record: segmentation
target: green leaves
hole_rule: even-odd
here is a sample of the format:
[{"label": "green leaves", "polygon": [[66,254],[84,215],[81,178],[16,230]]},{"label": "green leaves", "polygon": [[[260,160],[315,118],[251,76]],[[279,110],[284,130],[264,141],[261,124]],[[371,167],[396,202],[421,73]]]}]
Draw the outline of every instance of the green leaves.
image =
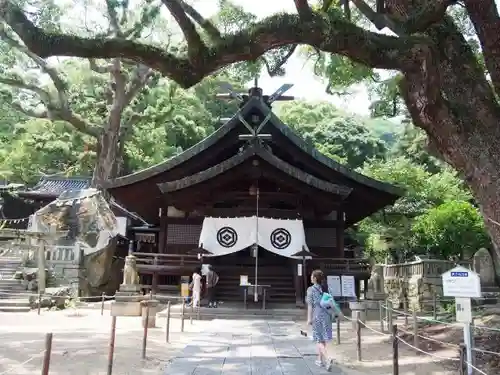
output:
[{"label": "green leaves", "polygon": [[478,210],[473,205],[466,201],[458,200],[449,201],[429,210],[424,214],[416,218],[412,227],[412,234],[411,243],[415,250],[425,253],[429,253],[437,257],[449,259],[454,256],[458,256],[462,259],[465,257],[471,257],[480,247],[490,247],[490,240],[484,227],[484,223]]},{"label": "green leaves", "polygon": [[[300,135],[315,146],[322,153],[353,168],[361,167],[368,159],[384,157],[389,145],[371,128],[370,120],[349,115],[341,111],[329,103],[311,103],[300,101],[282,104],[277,110],[282,120],[291,127]],[[386,131],[391,132],[391,124],[386,122]],[[378,128],[380,132],[381,123]]]}]

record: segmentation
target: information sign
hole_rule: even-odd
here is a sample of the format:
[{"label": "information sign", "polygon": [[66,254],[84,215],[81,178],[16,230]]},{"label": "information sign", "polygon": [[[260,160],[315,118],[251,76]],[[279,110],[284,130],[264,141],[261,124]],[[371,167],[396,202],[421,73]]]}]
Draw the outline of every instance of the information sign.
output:
[{"label": "information sign", "polygon": [[458,266],[442,274],[443,296],[465,298],[481,298],[481,288],[479,275],[473,271],[461,266]]},{"label": "information sign", "polygon": [[347,275],[342,275],[341,278],[342,296],[345,297],[356,297],[355,284],[355,280],[354,276]]},{"label": "information sign", "polygon": [[342,293],[341,280],[340,276],[327,276],[327,282],[329,290],[333,297],[338,297],[342,296]]}]

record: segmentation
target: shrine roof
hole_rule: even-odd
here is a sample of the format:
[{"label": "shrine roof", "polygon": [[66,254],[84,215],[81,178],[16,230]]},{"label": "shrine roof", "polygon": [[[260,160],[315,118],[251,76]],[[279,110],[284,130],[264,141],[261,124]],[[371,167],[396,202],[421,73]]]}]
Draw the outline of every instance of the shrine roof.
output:
[{"label": "shrine roof", "polygon": [[289,140],[294,146],[310,156],[319,163],[351,180],[370,187],[398,197],[402,195],[403,191],[399,188],[389,184],[381,182],[356,172],[328,157],[322,154],[311,144],[304,140],[278,118],[266,104],[258,97],[250,97],[248,101],[231,119],[210,135],[195,145],[181,153],[153,166],[126,176],[120,177],[108,182],[105,187],[111,189],[134,184],[158,175],[184,163],[198,154],[214,146],[223,138],[234,129],[239,126],[243,126],[240,119],[257,110],[266,116],[269,116],[268,125],[273,127]]},{"label": "shrine roof", "polygon": [[63,192],[69,190],[82,190],[90,187],[91,182],[91,178],[85,177],[73,177],[52,176],[42,177],[34,187],[25,191],[18,192],[19,197],[37,199],[55,199]]},{"label": "shrine roof", "polygon": [[216,177],[242,164],[246,161],[254,157],[261,159],[282,172],[304,184],[309,185],[319,190],[329,193],[345,197],[353,190],[351,188],[322,180],[303,171],[285,162],[274,155],[264,147],[254,146],[250,146],[243,151],[217,165],[187,177],[178,180],[170,181],[158,184],[161,191],[166,193],[184,189],[195,185]]}]

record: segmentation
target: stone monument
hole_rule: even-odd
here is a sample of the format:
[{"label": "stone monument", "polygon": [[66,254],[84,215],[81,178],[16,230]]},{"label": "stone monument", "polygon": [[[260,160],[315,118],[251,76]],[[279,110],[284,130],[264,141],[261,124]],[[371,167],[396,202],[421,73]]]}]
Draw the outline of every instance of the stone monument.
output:
[{"label": "stone monument", "polygon": [[141,292],[141,286],[139,283],[139,279],[136,262],[136,257],[132,253],[132,248],[133,244],[131,240],[129,247],[129,253],[126,257],[123,273],[123,281],[115,295],[115,301],[111,306],[111,316],[142,316],[141,305],[141,301],[145,299]]},{"label": "stone monument", "polygon": [[383,265],[373,264],[372,269],[371,276],[368,282],[368,289],[365,297],[369,300],[385,300],[386,296],[384,289],[384,269]]},{"label": "stone monument", "polygon": [[473,259],[473,270],[479,274],[481,282],[481,287],[483,291],[497,291],[496,278],[495,270],[492,257],[489,251],[485,248],[481,248],[474,254]]}]

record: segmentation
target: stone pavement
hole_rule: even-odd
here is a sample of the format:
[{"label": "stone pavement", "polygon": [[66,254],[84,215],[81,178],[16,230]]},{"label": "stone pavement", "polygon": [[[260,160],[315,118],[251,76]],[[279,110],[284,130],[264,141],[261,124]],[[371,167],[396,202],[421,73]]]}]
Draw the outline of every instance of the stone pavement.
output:
[{"label": "stone pavement", "polygon": [[315,365],[315,347],[311,340],[300,336],[297,324],[289,321],[270,321],[256,320],[252,321],[238,320],[214,320],[209,330],[198,334],[166,368],[164,375],[301,375],[344,374],[339,368],[334,366],[331,373]]}]

